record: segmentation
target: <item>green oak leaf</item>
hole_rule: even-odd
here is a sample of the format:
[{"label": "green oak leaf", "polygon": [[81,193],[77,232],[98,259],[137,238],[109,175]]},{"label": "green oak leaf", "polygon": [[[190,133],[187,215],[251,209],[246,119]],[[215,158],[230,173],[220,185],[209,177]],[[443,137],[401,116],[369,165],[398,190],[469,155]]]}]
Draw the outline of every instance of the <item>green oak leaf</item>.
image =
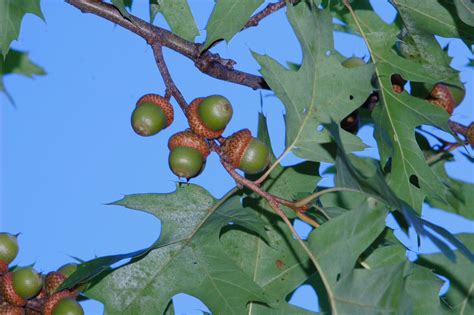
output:
[{"label": "green oak leaf", "polygon": [[150,0],[150,22],[153,23],[157,13],[161,13],[164,17],[173,33],[189,41],[194,42],[195,37],[199,35],[199,31],[187,0]]},{"label": "green oak leaf", "polygon": [[329,221],[313,231],[309,236],[308,241],[308,246],[314,254],[318,263],[318,272],[324,284],[325,290],[317,288],[321,308],[326,311],[330,304],[333,304],[332,314],[339,314],[338,307],[338,300],[336,295],[335,288],[340,280],[351,275],[360,255],[369,247],[382,232],[385,228],[385,220],[388,210],[374,209],[366,206],[365,201],[357,207]]},{"label": "green oak leaf", "polygon": [[177,188],[175,192],[167,194],[149,194],[129,195],[114,204],[149,213],[160,219],[162,223],[162,230],[160,238],[147,255],[109,273],[87,292],[88,296],[104,303],[106,314],[162,314],[171,298],[178,293],[186,293],[197,297],[207,304],[212,311],[218,314],[240,314],[244,312],[249,301],[257,301],[271,305],[278,303],[259,286],[227,255],[220,239],[220,230],[230,225],[237,225],[256,233],[268,241],[267,235],[264,227],[266,223],[251,210],[243,208],[237,195],[230,196],[234,191],[219,201],[214,199],[207,191],[197,185],[185,185]]},{"label": "green oak leaf", "polygon": [[[450,261],[440,254],[430,254],[428,255],[421,255],[416,262],[417,263],[431,269],[435,273],[445,277],[450,280],[450,285],[446,294],[442,296],[443,300],[448,303],[451,309],[450,313],[463,315],[472,314],[474,313],[474,272],[473,263],[468,260],[460,254],[456,263]],[[462,234],[457,236],[472,250],[474,249],[474,234]]]},{"label": "green oak leaf", "polygon": [[[269,227],[267,232],[270,240],[269,244],[257,236],[244,229],[232,228],[224,232],[222,236],[222,242],[228,254],[256,283],[281,302],[278,306],[272,308],[258,303],[249,303],[246,314],[284,314],[289,305],[285,301],[287,296],[305,281],[314,271],[307,257],[296,240],[292,236],[284,222],[269,210],[261,208],[256,202],[247,201],[247,206],[258,212],[260,217],[266,222]],[[290,314],[297,313],[298,308],[294,307]]]},{"label": "green oak leaf", "polygon": [[132,5],[132,1],[134,0],[111,0],[112,4],[119,10],[123,17],[128,18],[129,18],[130,14],[128,12],[126,8],[128,7],[130,9]]},{"label": "green oak leaf", "polygon": [[342,314],[444,314],[445,310],[439,299],[439,292],[442,285],[443,281],[436,277],[430,270],[418,266],[412,263],[407,261],[397,264],[383,264],[370,270],[362,269],[355,269],[351,274],[344,278],[341,278],[335,286],[334,291],[337,309]]},{"label": "green oak leaf", "polygon": [[[361,105],[367,98],[372,91],[371,78],[373,71],[373,65],[367,65],[354,68],[344,68],[334,50],[332,21],[329,11],[318,9],[315,5],[302,2],[295,6],[288,7],[288,18],[297,36],[303,51],[303,62],[298,71],[289,70],[281,65],[274,59],[254,53],[254,57],[261,66],[261,73],[268,84],[285,106],[286,140],[287,152],[291,151],[298,156],[307,160],[332,162],[335,154],[335,148],[327,131],[322,128],[321,124],[334,120],[339,122]],[[341,136],[351,151],[359,151],[366,147],[359,138],[345,131],[341,131]]]},{"label": "green oak leaf", "polygon": [[445,210],[449,212],[457,214],[472,220],[474,220],[474,184],[455,179],[449,176],[445,168],[447,161],[443,160],[432,165],[431,167],[441,180],[442,180],[448,184],[450,188],[448,192],[448,196],[449,204],[442,203],[435,199],[430,198],[426,201],[433,207]]},{"label": "green oak leaf", "polygon": [[420,82],[444,82],[456,84],[457,76],[440,77],[439,73],[429,65],[406,59],[398,55],[391,47],[395,44],[397,33],[392,26],[385,24],[373,11],[361,10],[354,4],[352,15],[368,47],[376,67],[377,81],[379,88],[379,104],[372,113],[375,124],[374,134],[378,144],[381,158],[383,165],[391,160],[391,172],[388,177],[390,186],[398,196],[416,210],[421,212],[421,206],[426,196],[437,199],[447,204],[447,188],[428,166],[422,153],[416,142],[414,129],[421,125],[434,125],[449,133],[448,123],[449,115],[442,109],[435,106],[424,100],[411,96],[407,92],[397,93],[392,89],[391,76],[396,73],[408,80]]},{"label": "green oak leaf", "polygon": [[457,8],[452,0],[429,1],[407,0],[395,0],[393,2],[397,9],[402,15],[405,14],[411,15],[412,20],[416,22],[416,27],[422,30],[444,37],[453,38],[451,37],[460,38],[469,46],[474,44],[474,26],[466,24],[461,20],[457,14]]},{"label": "green oak leaf", "polygon": [[10,48],[7,55],[5,59],[0,53],[0,92],[4,92],[7,96],[12,102],[12,99],[5,88],[3,81],[3,77],[6,75],[15,74],[23,75],[31,78],[35,75],[45,75],[46,73],[43,68],[37,65],[30,60],[27,52],[18,51]]},{"label": "green oak leaf", "polygon": [[18,38],[22,21],[24,15],[30,13],[35,15],[44,20],[44,18],[40,6],[40,0],[4,0],[0,2],[0,52],[5,58],[8,52],[11,42]]},{"label": "green oak leaf", "polygon": [[[327,286],[325,291],[315,284],[321,304],[321,310],[336,314],[401,314],[405,313],[424,314],[439,314],[443,311],[439,298],[438,293],[442,283],[430,270],[416,265],[406,260],[404,247],[397,245],[377,248],[369,257],[363,261],[359,260],[360,255],[368,247],[381,235],[385,228],[385,218],[388,212],[378,207],[374,208],[368,207],[363,202],[361,206],[331,220],[312,232],[309,238],[309,246],[314,253],[319,263],[320,275],[326,279]],[[360,267],[355,264],[360,263]]]},{"label": "green oak leaf", "polygon": [[201,49],[203,51],[210,47],[215,41],[223,39],[229,42],[233,36],[239,32],[250,18],[252,14],[264,1],[262,0],[242,0],[238,1],[230,0],[217,0],[206,27],[207,35],[206,40]]}]

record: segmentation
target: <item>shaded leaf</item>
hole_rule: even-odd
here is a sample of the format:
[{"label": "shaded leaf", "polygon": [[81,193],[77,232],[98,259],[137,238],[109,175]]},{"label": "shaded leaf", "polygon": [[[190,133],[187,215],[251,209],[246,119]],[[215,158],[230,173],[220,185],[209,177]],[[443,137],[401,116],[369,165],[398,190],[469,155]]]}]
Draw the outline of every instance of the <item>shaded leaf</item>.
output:
[{"label": "shaded leaf", "polygon": [[426,201],[433,207],[438,208],[463,216],[474,221],[474,184],[469,183],[450,177],[446,171],[446,161],[440,161],[431,166],[432,168],[442,181],[446,182],[449,187],[448,196],[449,204],[440,203],[437,199],[430,198]]},{"label": "shaded leaf", "polygon": [[190,8],[187,0],[150,0],[150,22],[153,23],[157,13],[161,13],[164,17],[173,33],[189,41],[194,42],[195,37],[199,35],[199,31]]},{"label": "shaded leaf", "polygon": [[[450,261],[440,254],[432,254],[430,255],[421,255],[417,261],[417,263],[432,269],[435,273],[443,276],[450,280],[450,284],[449,289],[443,297],[446,302],[450,305],[454,314],[474,314],[474,272],[473,263],[468,260],[460,254],[456,263]],[[462,234],[457,236],[472,250],[474,248],[474,234]]]},{"label": "shaded leaf", "polygon": [[471,26],[474,26],[474,2],[471,0],[454,0],[454,2],[456,6],[456,10],[460,19],[465,23]]},{"label": "shaded leaf", "polygon": [[[385,179],[375,161],[365,158],[358,158],[352,155],[347,155],[344,149],[344,145],[338,133],[339,128],[335,122],[327,126],[339,146],[340,152],[336,161],[337,176],[335,181],[337,186],[348,188],[362,192],[384,203],[394,210],[399,210],[403,215],[406,220],[415,230],[419,235],[423,235],[427,237],[451,260],[456,260],[453,252],[446,243],[446,240],[455,246],[467,257],[474,262],[474,256],[468,248],[454,236],[445,229],[429,222],[419,217],[417,213],[406,203],[399,199],[385,181]],[[439,238],[440,235],[447,240]]]},{"label": "shaded leaf", "polygon": [[44,20],[43,14],[42,14],[39,0],[4,0],[0,2],[0,52],[5,58],[8,52],[11,42],[18,38],[23,17],[28,13],[34,14]]},{"label": "shaded leaf", "polygon": [[26,76],[31,78],[35,75],[45,75],[46,73],[43,68],[37,65],[30,60],[27,52],[23,52],[12,49],[10,49],[5,59],[0,53],[0,92],[3,92],[12,100],[7,92],[3,83],[3,76],[11,74],[17,74]]},{"label": "shaded leaf", "polygon": [[[385,229],[385,218],[387,214],[387,210],[382,211],[366,207],[364,202],[360,207],[352,210],[329,221],[313,231],[308,238],[308,245],[314,254],[319,264],[319,275],[324,281],[325,288],[326,292],[318,291],[318,295],[320,299],[324,296],[336,306],[336,309],[331,309],[334,314],[338,313],[337,307],[338,301],[336,294],[335,289],[340,279],[350,276],[359,257],[366,249],[379,235]],[[323,308],[325,303],[321,303]]]},{"label": "shaded leaf", "polygon": [[[334,50],[331,16],[328,11],[320,10],[315,6],[302,3],[295,6],[288,7],[288,18],[298,38],[303,51],[303,62],[298,71],[288,70],[272,58],[254,53],[254,57],[262,67],[260,71],[269,85],[283,103],[286,110],[285,118],[286,128],[286,148],[298,156],[307,160],[332,162],[335,154],[335,148],[328,133],[320,124],[334,120],[339,122],[363,103],[372,90],[370,81],[374,66],[368,65],[349,69],[342,66],[337,55]],[[341,131],[341,136],[351,151],[363,150],[365,146],[359,138],[345,131]]]},{"label": "shaded leaf", "polygon": [[451,37],[460,38],[469,46],[474,43],[474,29],[472,25],[468,25],[461,21],[456,12],[457,9],[452,1],[448,0],[432,1],[404,0],[396,0],[394,3],[401,14],[410,14],[416,23],[417,27],[423,30],[426,30],[434,34],[444,37],[453,38]]},{"label": "shaded leaf", "polygon": [[250,18],[252,14],[263,2],[263,0],[242,0],[238,1],[230,0],[217,0],[206,27],[207,35],[206,40],[201,49],[203,51],[216,41],[223,39],[229,42],[231,38],[241,30]]}]

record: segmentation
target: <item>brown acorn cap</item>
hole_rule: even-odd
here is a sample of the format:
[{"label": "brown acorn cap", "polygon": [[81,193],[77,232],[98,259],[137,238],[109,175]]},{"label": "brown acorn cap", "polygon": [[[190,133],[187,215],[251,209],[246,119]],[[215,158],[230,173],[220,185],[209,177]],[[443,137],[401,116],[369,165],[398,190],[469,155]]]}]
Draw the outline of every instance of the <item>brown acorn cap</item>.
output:
[{"label": "brown acorn cap", "polygon": [[221,147],[222,152],[225,160],[231,164],[236,168],[240,167],[240,162],[252,139],[253,139],[251,133],[249,129],[243,129],[233,134],[225,140]]},{"label": "brown acorn cap", "polygon": [[10,305],[0,305],[0,315],[23,315],[25,314],[25,310],[22,307]]},{"label": "brown acorn cap", "polygon": [[1,278],[0,289],[0,294],[3,295],[4,300],[10,304],[16,306],[22,306],[24,305],[28,302],[16,293],[14,288],[12,278],[13,278],[13,274],[12,272],[8,272]]},{"label": "brown acorn cap", "polygon": [[167,123],[165,127],[164,128],[168,127],[173,122],[174,118],[174,111],[173,107],[169,101],[165,98],[157,94],[145,94],[137,101],[136,106],[137,107],[143,104],[144,103],[150,103],[154,104],[158,106],[162,109],[165,114],[167,118]]},{"label": "brown acorn cap", "polygon": [[75,299],[77,295],[77,292],[73,291],[64,290],[64,291],[57,292],[47,299],[43,306],[43,315],[52,315],[54,308],[59,301],[65,298],[70,298]]},{"label": "brown acorn cap", "polygon": [[56,290],[64,281],[66,277],[62,272],[54,271],[53,272],[49,272],[46,276],[44,280],[44,288],[46,292],[48,295],[52,295]]},{"label": "brown acorn cap", "polygon": [[450,114],[453,112],[456,102],[448,86],[442,83],[438,83],[434,85],[434,86],[427,99],[429,102],[438,107],[440,107]]},{"label": "brown acorn cap", "polygon": [[209,145],[204,139],[204,138],[196,134],[192,131],[188,129],[184,131],[176,133],[170,138],[168,143],[168,147],[171,151],[177,147],[187,147],[195,149],[201,153],[204,161],[210,153]]},{"label": "brown acorn cap", "polygon": [[194,133],[208,139],[214,139],[220,137],[225,129],[223,129],[216,131],[210,129],[205,126],[199,116],[198,109],[199,105],[204,98],[195,98],[189,105],[186,109],[186,114],[189,124],[191,128]]},{"label": "brown acorn cap", "polygon": [[0,259],[0,274],[4,273],[8,271],[8,264],[4,262],[4,261]]}]

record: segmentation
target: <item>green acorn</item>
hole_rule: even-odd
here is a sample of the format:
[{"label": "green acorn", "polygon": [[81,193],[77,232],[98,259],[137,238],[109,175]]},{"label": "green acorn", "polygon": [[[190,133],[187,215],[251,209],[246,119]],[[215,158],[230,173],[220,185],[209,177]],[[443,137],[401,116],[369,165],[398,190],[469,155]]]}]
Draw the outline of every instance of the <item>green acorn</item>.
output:
[{"label": "green acorn", "polygon": [[83,315],[84,311],[81,305],[76,301],[70,298],[63,298],[57,302],[52,311],[52,315]]},{"label": "green acorn", "polygon": [[156,134],[163,129],[167,128],[173,121],[174,117],[174,111],[172,106],[168,100],[156,94],[146,94],[139,99],[131,117],[131,122],[133,130],[138,134],[142,136],[151,136]]},{"label": "green acorn", "polygon": [[222,135],[225,128],[231,119],[233,114],[233,109],[228,99],[219,95],[212,95],[205,98],[197,98],[193,100],[186,110],[186,114],[188,119],[189,124],[193,132],[198,135],[208,139],[215,139]]},{"label": "green acorn", "polygon": [[268,146],[256,138],[252,137],[250,130],[244,129],[235,133],[226,139],[221,148],[224,159],[234,167],[239,169],[248,174],[255,174],[264,170],[268,165],[270,161],[270,152]]},{"label": "green acorn", "polygon": [[[11,263],[16,257],[18,253],[19,249],[17,238],[16,236],[8,233],[3,232],[1,233],[0,234],[0,261],[7,265]],[[2,271],[0,268],[0,273],[6,271],[6,270]]]},{"label": "green acorn", "polygon": [[168,145],[170,150],[169,161],[169,166],[173,173],[179,177],[183,177],[187,179],[193,178],[201,173],[204,168],[206,159],[210,152],[208,143],[201,137],[189,130],[188,130],[174,134],[169,140]]}]

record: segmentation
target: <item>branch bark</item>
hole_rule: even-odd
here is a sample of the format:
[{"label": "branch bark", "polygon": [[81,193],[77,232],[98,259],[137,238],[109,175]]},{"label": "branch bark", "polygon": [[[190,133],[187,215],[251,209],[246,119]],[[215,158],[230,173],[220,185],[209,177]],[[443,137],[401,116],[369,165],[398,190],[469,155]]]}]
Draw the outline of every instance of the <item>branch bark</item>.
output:
[{"label": "branch bark", "polygon": [[149,45],[157,44],[177,52],[193,61],[196,67],[202,72],[215,78],[242,85],[247,86],[253,89],[269,89],[268,85],[262,77],[234,69],[235,61],[230,59],[226,59],[208,51],[200,53],[200,45],[188,41],[164,29],[147,22],[131,14],[129,19],[123,17],[117,9],[113,5],[94,0],[65,0],[65,2],[79,9],[81,12],[94,14],[121,26],[145,39]]}]

